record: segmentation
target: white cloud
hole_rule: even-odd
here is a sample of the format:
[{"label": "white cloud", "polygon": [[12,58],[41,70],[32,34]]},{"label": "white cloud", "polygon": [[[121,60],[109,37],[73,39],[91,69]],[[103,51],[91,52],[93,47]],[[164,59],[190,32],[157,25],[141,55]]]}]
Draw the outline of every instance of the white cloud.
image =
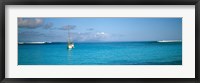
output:
[{"label": "white cloud", "polygon": [[88,32],[80,33],[82,32],[78,32],[76,33],[71,33],[72,39],[72,40],[77,41],[81,41],[82,42],[87,41],[91,42],[96,41],[104,41],[111,36],[107,33],[103,32],[98,32],[94,33]]},{"label": "white cloud", "polygon": [[109,35],[107,33],[103,32],[97,32],[94,36],[97,38],[102,38],[100,39],[107,38]]}]

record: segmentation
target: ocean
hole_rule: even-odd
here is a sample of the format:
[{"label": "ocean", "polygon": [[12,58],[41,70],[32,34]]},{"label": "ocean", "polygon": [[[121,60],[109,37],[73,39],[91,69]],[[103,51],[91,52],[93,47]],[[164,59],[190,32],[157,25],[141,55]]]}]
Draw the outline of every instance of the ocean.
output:
[{"label": "ocean", "polygon": [[18,65],[182,65],[182,42],[157,42],[152,41],[150,42],[100,42],[94,43],[96,42],[80,43],[74,43],[75,47],[75,48],[71,50],[67,49],[67,43],[61,43],[57,42],[41,44],[18,44]]}]

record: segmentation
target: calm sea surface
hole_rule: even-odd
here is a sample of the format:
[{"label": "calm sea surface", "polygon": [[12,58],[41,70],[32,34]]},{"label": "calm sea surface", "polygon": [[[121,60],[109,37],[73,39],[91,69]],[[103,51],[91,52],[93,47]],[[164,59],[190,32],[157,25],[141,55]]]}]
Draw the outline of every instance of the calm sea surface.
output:
[{"label": "calm sea surface", "polygon": [[38,44],[19,44],[18,47],[18,65],[182,65],[182,42],[170,42],[166,43],[166,42],[161,43],[157,42],[109,42],[105,43],[100,42],[102,43],[75,43],[75,48],[71,50],[67,50],[67,44],[65,43],[60,43]]}]

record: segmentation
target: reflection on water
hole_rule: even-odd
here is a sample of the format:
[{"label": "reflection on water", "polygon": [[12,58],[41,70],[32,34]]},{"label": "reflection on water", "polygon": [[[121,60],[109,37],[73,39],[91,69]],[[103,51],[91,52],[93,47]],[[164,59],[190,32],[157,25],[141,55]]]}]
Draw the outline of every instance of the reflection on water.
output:
[{"label": "reflection on water", "polygon": [[72,49],[68,49],[67,52],[68,53],[67,56],[67,60],[68,64],[71,64],[72,58]]}]

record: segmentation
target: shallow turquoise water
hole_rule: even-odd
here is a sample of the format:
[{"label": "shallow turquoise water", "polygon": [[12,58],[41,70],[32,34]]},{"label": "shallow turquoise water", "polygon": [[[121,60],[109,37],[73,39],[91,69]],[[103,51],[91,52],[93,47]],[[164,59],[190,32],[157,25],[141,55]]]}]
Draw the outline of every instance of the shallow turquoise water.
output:
[{"label": "shallow turquoise water", "polygon": [[75,43],[75,48],[71,50],[67,50],[67,44],[65,43],[60,43],[40,44],[19,44],[18,47],[18,65],[182,65],[182,43],[180,42],[161,43],[155,42],[102,42],[100,43]]}]

